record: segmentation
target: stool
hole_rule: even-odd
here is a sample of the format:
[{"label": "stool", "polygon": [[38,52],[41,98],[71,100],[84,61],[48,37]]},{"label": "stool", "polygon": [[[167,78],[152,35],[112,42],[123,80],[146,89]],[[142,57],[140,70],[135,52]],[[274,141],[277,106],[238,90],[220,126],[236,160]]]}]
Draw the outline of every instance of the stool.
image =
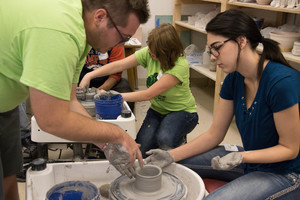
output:
[{"label": "stool", "polygon": [[206,189],[208,193],[210,193],[214,191],[219,188],[228,183],[228,182],[220,180],[208,178],[204,178],[202,179],[203,181],[205,186],[205,190]]}]

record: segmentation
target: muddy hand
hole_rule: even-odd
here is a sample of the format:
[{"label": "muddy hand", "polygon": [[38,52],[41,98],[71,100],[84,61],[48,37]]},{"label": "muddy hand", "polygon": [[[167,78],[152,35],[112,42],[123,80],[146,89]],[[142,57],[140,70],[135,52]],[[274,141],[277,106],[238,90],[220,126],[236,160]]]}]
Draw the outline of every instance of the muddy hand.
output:
[{"label": "muddy hand", "polygon": [[80,88],[86,89],[87,92],[90,84],[90,79],[86,74],[82,79],[79,85]]},{"label": "muddy hand", "polygon": [[134,177],[135,175],[135,171],[132,165],[130,165],[130,155],[126,148],[124,147],[120,144],[112,143],[113,144],[108,144],[103,150],[106,157],[109,161],[122,175],[126,175],[130,178]]},{"label": "muddy hand", "polygon": [[241,154],[238,152],[232,152],[220,158],[220,156],[218,156],[214,157],[211,161],[211,165],[213,169],[222,170],[230,170],[239,165],[240,164],[241,164],[243,158]]},{"label": "muddy hand", "polygon": [[175,161],[168,151],[163,150],[159,149],[153,149],[151,150],[146,152],[147,155],[150,155],[144,160],[144,164],[152,164],[157,166],[161,168],[165,167],[169,165]]}]

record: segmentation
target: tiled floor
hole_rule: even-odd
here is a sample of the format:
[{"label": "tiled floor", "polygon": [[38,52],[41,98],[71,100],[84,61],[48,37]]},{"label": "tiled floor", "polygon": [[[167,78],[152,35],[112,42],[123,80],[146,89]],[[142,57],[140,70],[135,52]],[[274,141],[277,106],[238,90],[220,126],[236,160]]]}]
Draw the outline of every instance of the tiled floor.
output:
[{"label": "tiled floor", "polygon": [[[188,141],[189,141],[196,137],[200,134],[204,132],[209,128],[213,118],[212,114],[213,106],[213,101],[214,87],[200,87],[199,85],[191,83],[191,89],[195,97],[197,103],[199,118],[199,124],[195,128],[188,136]],[[137,130],[139,129],[147,111],[149,106],[149,102],[137,102],[136,104],[135,111]],[[241,140],[238,132],[236,127],[234,123],[232,123],[224,140],[222,143],[225,144],[234,144],[241,145]],[[19,183],[19,188],[20,200],[25,200],[25,183]],[[64,158],[72,158],[72,152],[69,150],[64,150],[62,156]],[[58,152],[48,152],[52,154],[48,157],[58,158]],[[139,86],[139,89],[145,89],[145,86]]]}]

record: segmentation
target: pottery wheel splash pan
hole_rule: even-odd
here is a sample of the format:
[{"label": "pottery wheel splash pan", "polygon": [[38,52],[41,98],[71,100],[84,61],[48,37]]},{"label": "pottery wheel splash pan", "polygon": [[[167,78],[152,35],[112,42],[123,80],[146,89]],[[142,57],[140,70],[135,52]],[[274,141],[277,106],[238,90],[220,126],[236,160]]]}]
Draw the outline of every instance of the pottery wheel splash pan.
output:
[{"label": "pottery wheel splash pan", "polygon": [[151,192],[147,193],[142,191],[137,190],[134,185],[134,179],[130,179],[126,176],[121,176],[113,181],[110,188],[110,199],[125,200],[142,200],[140,199],[147,200],[179,200],[183,198],[187,193],[187,189],[183,182],[175,176],[166,172],[162,172],[162,181],[161,188],[155,192]]}]

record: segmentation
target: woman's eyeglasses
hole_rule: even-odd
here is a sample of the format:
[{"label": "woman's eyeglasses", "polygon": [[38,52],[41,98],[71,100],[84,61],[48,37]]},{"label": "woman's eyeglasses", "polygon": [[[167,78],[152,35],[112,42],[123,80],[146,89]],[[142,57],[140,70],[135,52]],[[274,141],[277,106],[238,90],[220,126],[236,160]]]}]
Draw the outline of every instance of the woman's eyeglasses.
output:
[{"label": "woman's eyeglasses", "polygon": [[229,39],[227,40],[226,40],[222,42],[218,41],[211,44],[208,48],[209,49],[207,53],[210,55],[214,55],[212,56],[217,57],[220,55],[219,51],[224,44],[229,41],[233,39]]},{"label": "woman's eyeglasses", "polygon": [[104,9],[106,10],[107,14],[108,17],[116,30],[120,36],[121,37],[121,41],[116,45],[123,43],[124,43],[130,40],[131,36],[129,36],[123,37],[123,36],[120,31],[117,27],[115,23],[111,17],[107,9],[105,7]]}]

